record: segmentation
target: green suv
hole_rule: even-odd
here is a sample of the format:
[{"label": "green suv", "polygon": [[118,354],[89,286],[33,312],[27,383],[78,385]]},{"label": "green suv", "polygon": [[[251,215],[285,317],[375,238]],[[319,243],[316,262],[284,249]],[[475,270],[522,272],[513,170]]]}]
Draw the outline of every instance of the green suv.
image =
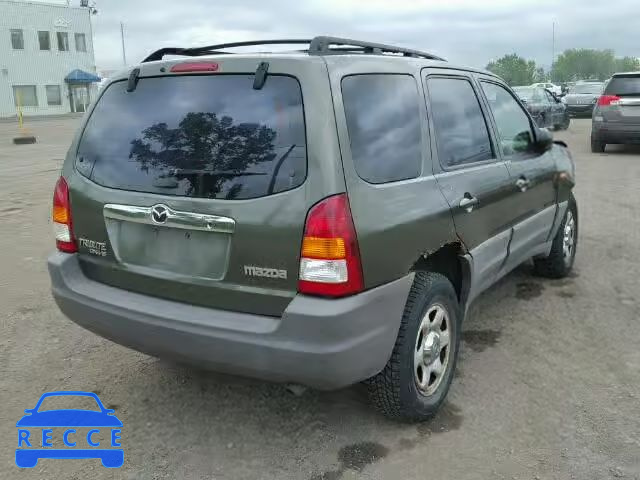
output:
[{"label": "green suv", "polygon": [[[366,381],[374,404],[390,417],[419,420],[435,413],[447,394],[458,358],[462,320],[471,301],[510,271],[532,257],[538,273],[555,278],[567,275],[573,265],[576,248],[578,212],[573,196],[574,166],[566,145],[555,142],[547,131],[537,128],[525,108],[501,79],[489,73],[453,65],[429,53],[346,39],[319,36],[313,39],[246,42],[185,49],[169,48],[154,52],[137,67],[112,78],[86,116],[70,148],[54,196],[53,215],[58,251],[48,259],[53,295],[62,312],[77,324],[116,342],[149,354],[189,362],[214,370],[331,390]],[[231,53],[232,48],[284,44],[303,44],[302,50],[276,53]]]}]

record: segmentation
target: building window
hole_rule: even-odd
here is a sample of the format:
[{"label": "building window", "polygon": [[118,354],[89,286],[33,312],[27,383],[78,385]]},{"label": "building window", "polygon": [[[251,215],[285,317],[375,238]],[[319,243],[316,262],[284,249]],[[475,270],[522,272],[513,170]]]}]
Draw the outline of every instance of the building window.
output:
[{"label": "building window", "polygon": [[50,35],[49,31],[38,31],[38,35],[39,45],[40,50],[50,50]]},{"label": "building window", "polygon": [[27,107],[38,106],[36,89],[36,85],[14,85],[13,88],[14,98],[14,102],[16,106]]},{"label": "building window", "polygon": [[56,32],[57,37],[58,49],[60,51],[67,51],[69,50],[69,46],[68,33],[66,32]]},{"label": "building window", "polygon": [[84,33],[75,33],[75,39],[76,51],[81,52],[85,52],[87,51],[86,42],[86,37]]},{"label": "building window", "polygon": [[24,49],[24,45],[23,30],[21,29],[11,29],[10,31],[12,48],[15,49],[20,49],[20,50]]},{"label": "building window", "polygon": [[47,104],[50,106],[55,105],[62,105],[61,93],[61,89],[59,85],[46,85]]}]

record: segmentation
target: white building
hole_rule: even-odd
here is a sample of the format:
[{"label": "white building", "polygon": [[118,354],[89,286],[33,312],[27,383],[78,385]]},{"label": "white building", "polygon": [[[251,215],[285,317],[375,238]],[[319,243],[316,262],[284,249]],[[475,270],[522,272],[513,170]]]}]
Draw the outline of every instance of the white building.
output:
[{"label": "white building", "polygon": [[97,80],[92,37],[91,13],[89,8],[71,7],[64,4],[40,3],[15,0],[0,0],[0,117],[16,116],[19,103],[25,115],[45,115],[84,111],[97,91],[95,84]]}]

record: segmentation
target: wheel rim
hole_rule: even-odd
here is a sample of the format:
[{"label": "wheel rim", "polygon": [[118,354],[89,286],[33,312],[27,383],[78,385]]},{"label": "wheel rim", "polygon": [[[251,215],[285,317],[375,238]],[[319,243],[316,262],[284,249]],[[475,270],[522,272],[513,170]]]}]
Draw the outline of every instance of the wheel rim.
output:
[{"label": "wheel rim", "polygon": [[575,248],[576,226],[575,219],[571,211],[569,209],[567,216],[564,228],[563,237],[563,255],[564,261],[567,266],[571,264],[575,252]]},{"label": "wheel rim", "polygon": [[449,363],[451,339],[450,319],[447,310],[440,304],[434,304],[427,311],[422,320],[418,332],[414,352],[414,377],[417,388],[425,396],[432,395],[439,387],[444,377]]}]

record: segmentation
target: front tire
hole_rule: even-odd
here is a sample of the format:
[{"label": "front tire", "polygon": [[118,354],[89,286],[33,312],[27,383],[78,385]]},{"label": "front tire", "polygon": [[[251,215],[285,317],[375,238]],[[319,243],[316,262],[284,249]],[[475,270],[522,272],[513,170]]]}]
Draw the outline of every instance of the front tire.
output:
[{"label": "front tire", "polygon": [[562,222],[553,240],[551,251],[548,257],[542,258],[534,259],[534,265],[535,273],[541,276],[556,279],[566,277],[570,272],[574,264],[578,238],[578,214],[577,205],[573,196],[571,196],[568,207]]},{"label": "front tire", "polygon": [[367,381],[370,399],[377,409],[389,418],[414,421],[427,419],[434,415],[446,398],[454,373],[459,350],[462,313],[456,293],[450,281],[442,275],[434,272],[417,272],[408,297],[396,342],[391,357],[383,370],[378,374]]}]

